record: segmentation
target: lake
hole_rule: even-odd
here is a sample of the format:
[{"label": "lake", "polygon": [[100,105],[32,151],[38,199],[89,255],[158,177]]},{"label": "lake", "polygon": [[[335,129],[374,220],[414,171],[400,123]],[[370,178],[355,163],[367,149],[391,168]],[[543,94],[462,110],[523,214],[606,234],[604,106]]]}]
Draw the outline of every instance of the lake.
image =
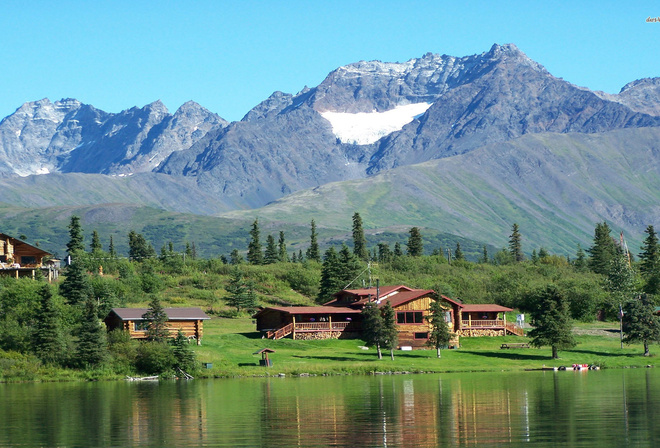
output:
[{"label": "lake", "polygon": [[653,369],[622,369],[624,370],[445,374],[220,379],[188,381],[0,384],[0,447],[377,447],[500,446],[645,447],[660,446],[660,425],[655,417],[660,414],[660,373]]}]

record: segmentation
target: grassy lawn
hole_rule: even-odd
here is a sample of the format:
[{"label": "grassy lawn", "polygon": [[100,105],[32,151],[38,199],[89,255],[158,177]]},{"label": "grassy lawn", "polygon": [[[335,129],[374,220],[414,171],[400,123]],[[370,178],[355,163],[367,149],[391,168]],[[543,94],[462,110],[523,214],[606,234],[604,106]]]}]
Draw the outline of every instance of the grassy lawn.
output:
[{"label": "grassy lawn", "polygon": [[[389,359],[389,352],[385,353],[383,360],[378,360],[375,349],[362,350],[363,342],[359,340],[294,341],[288,338],[275,341],[261,338],[250,318],[225,319],[215,318],[205,323],[203,345],[195,348],[199,361],[213,364],[213,368],[203,370],[200,376],[243,376],[289,374],[325,374],[362,373],[396,371],[423,372],[489,371],[536,369],[546,366],[550,367],[569,366],[573,364],[595,364],[605,368],[641,367],[660,364],[660,357],[654,356],[660,349],[652,345],[652,357],[643,358],[641,344],[621,347],[615,323],[580,324],[576,326],[578,345],[571,350],[559,351],[560,360],[552,360],[550,347],[500,350],[501,344],[507,342],[528,342],[527,338],[511,336],[499,337],[461,338],[461,348],[456,350],[443,350],[441,359],[437,359],[435,350],[395,351],[395,361]],[[267,369],[258,365],[259,356],[252,353],[262,348],[270,348],[276,351],[271,357],[274,367]]]}]

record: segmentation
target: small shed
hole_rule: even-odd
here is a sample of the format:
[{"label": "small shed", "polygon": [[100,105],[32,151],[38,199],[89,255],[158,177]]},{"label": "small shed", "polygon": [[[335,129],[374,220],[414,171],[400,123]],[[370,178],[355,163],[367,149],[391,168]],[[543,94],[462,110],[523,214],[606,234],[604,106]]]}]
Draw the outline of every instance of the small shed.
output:
[{"label": "small shed", "polygon": [[262,355],[262,359],[260,361],[260,365],[266,367],[272,367],[272,360],[269,359],[268,354],[273,352],[274,354],[275,350],[267,348],[263,348],[253,353],[255,355],[260,354]]},{"label": "small shed", "polygon": [[[203,333],[203,321],[211,319],[200,308],[196,307],[180,308],[163,308],[168,318],[167,326],[170,333],[170,337],[176,337],[180,329],[187,338],[196,340],[200,346]],[[132,339],[143,339],[147,337],[148,321],[143,317],[149,310],[149,308],[113,308],[104,320],[106,326],[109,331],[119,328],[130,333]]]}]

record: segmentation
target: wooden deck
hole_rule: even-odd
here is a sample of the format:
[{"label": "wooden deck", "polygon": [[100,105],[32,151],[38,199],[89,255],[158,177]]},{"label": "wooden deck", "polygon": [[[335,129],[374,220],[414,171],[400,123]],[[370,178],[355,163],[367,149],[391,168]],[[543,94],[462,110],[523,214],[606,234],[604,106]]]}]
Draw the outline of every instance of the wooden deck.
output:
[{"label": "wooden deck", "polygon": [[269,339],[281,339],[293,333],[328,332],[333,331],[343,332],[347,330],[352,331],[357,331],[359,328],[358,323],[341,321],[342,322],[319,322],[291,323],[283,325],[267,332],[265,336]]},{"label": "wooden deck", "polygon": [[476,329],[506,330],[506,333],[519,336],[524,336],[524,330],[520,327],[513,323],[497,319],[499,320],[461,320],[461,330]]}]

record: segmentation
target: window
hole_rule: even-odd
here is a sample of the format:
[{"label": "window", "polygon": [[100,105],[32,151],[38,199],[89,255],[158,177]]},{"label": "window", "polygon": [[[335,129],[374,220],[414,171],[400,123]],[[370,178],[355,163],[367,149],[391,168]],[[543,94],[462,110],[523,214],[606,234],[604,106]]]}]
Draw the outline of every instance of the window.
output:
[{"label": "window", "polygon": [[424,323],[423,311],[403,311],[397,313],[397,324],[420,324]]},{"label": "window", "polygon": [[149,322],[147,321],[134,321],[134,331],[146,331],[148,330]]},{"label": "window", "polygon": [[23,265],[35,265],[37,264],[37,260],[35,256],[21,256],[20,258],[22,266]]},{"label": "window", "polygon": [[429,333],[427,332],[417,332],[415,333],[414,334],[414,339],[428,339],[429,335]]}]

